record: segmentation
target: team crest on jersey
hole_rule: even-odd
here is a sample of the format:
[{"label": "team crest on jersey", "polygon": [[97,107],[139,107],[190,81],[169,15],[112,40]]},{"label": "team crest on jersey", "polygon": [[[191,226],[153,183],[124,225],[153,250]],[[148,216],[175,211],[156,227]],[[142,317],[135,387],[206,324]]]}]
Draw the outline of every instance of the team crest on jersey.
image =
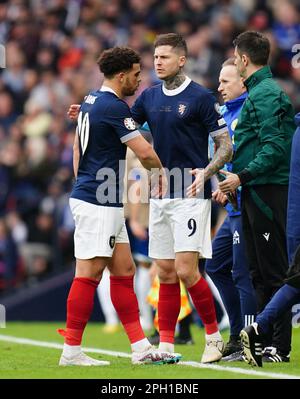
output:
[{"label": "team crest on jersey", "polygon": [[115,236],[110,236],[109,240],[109,244],[112,249],[114,248],[115,244]]},{"label": "team crest on jersey", "polygon": [[136,130],[136,126],[134,121],[133,118],[125,118],[124,120],[124,124],[127,129],[130,130]]},{"label": "team crest on jersey", "polygon": [[188,106],[188,104],[186,103],[179,103],[178,106],[177,111],[178,113],[181,117],[186,114]]}]

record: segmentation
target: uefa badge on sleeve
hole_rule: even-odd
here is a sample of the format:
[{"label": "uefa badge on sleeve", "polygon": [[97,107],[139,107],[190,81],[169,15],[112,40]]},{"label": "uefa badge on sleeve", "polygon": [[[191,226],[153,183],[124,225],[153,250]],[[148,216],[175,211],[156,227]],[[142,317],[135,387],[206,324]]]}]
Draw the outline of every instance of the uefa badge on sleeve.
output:
[{"label": "uefa badge on sleeve", "polygon": [[125,118],[124,120],[124,124],[127,129],[130,130],[136,130],[136,126],[134,121],[133,118]]}]

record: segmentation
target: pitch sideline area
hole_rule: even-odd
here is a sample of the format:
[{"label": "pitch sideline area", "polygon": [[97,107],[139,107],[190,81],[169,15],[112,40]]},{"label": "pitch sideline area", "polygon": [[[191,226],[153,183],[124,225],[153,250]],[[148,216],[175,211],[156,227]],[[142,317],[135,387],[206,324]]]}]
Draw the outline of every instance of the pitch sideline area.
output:
[{"label": "pitch sideline area", "polygon": [[[246,368],[227,366],[216,364],[206,365],[195,361],[182,361],[177,365],[171,367],[190,367],[209,370],[235,374],[243,374],[245,379],[250,377],[255,378],[260,377],[264,378],[287,379],[300,379],[300,375],[294,375],[283,373],[264,371],[261,369]],[[63,345],[58,343],[38,340],[30,339],[22,337],[17,337],[9,335],[0,334],[0,341],[13,344],[25,345],[62,350]],[[91,347],[84,347],[84,351],[87,353],[95,353],[111,357],[126,358],[130,358],[130,354],[125,352],[115,351]],[[236,378],[232,375],[226,378]],[[159,366],[162,367],[169,367],[167,366]]]}]

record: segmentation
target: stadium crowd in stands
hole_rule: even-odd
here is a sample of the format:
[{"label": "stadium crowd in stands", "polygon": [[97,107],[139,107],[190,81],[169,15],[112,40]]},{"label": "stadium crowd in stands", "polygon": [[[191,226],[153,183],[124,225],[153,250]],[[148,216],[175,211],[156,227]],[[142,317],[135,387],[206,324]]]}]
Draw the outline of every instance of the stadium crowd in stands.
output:
[{"label": "stadium crowd in stands", "polygon": [[[68,196],[73,182],[72,153],[75,127],[65,115],[70,103],[81,103],[84,96],[89,90],[99,86],[99,71],[95,62],[102,50],[117,45],[127,45],[140,52],[142,59],[142,81],[136,96],[147,87],[157,82],[153,68],[152,45],[157,33],[178,32],[186,38],[190,54],[185,74],[217,93],[219,71],[224,60],[233,55],[232,41],[239,33],[249,29],[265,32],[272,44],[270,64],[275,77],[290,97],[297,113],[300,111],[300,69],[292,66],[293,46],[300,42],[300,7],[298,1],[272,0],[56,0],[0,0],[0,43],[6,47],[6,68],[0,70],[0,294],[25,283],[32,283],[53,272],[63,270],[73,263],[73,222],[68,205]],[[136,97],[129,99],[131,105]]]}]

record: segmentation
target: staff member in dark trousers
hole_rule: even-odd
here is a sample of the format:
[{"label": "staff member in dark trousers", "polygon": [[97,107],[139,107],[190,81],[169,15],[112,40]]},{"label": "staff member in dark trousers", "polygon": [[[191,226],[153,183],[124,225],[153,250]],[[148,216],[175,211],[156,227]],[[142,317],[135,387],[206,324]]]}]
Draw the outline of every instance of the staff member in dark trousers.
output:
[{"label": "staff member in dark trousers", "polygon": [[[229,340],[226,344],[223,353],[222,360],[229,362],[243,360],[241,341],[239,335],[242,328],[254,322],[257,308],[256,303],[256,296],[253,287],[249,271],[245,248],[245,241],[242,229],[242,219],[240,206],[241,200],[241,191],[236,189],[236,196],[228,199],[219,189],[213,192],[212,197],[216,202],[222,205],[226,204],[225,208],[228,214],[213,240],[212,245],[213,252],[212,259],[206,259],[206,272],[212,280],[219,292],[228,315],[230,326],[230,335]],[[220,112],[223,116],[226,122],[234,147],[234,141],[235,129],[242,106],[247,96],[244,80],[240,77],[234,64],[234,58],[230,58],[223,63],[219,78],[219,85],[218,90],[221,94],[224,100],[224,105],[220,107]],[[232,171],[232,162],[225,164],[224,170]]]},{"label": "staff member in dark trousers", "polygon": [[[288,267],[288,261],[286,243],[286,217],[291,145],[293,134],[295,130],[294,117],[294,110],[288,97],[273,79],[270,68],[267,64],[270,50],[270,44],[267,38],[260,33],[251,31],[247,31],[239,35],[234,41],[235,51],[235,63],[240,74],[245,80],[248,95],[241,112],[235,132],[235,138],[236,150],[233,162],[233,173],[225,172],[227,179],[218,185],[225,194],[233,191],[242,184],[242,216],[248,261],[253,284],[257,295],[258,311],[262,310],[278,289],[282,286]],[[263,360],[273,362],[273,357],[279,355],[281,361],[289,361],[289,355],[291,347],[291,313],[287,312],[274,323],[273,333],[267,338],[264,344]]]},{"label": "staff member in dark trousers", "polygon": [[[265,308],[257,317],[256,322],[242,330],[241,335],[244,348],[245,361],[254,366],[262,367],[262,340],[279,316],[288,310],[295,304],[300,303],[300,221],[299,217],[300,195],[300,114],[299,112],[295,118],[297,129],[293,138],[291,158],[288,201],[287,224],[287,233],[288,251],[290,266],[285,281],[285,285],[279,289]],[[274,355],[274,362],[281,361],[279,355]],[[294,322],[299,323],[299,319],[296,314]]]}]

